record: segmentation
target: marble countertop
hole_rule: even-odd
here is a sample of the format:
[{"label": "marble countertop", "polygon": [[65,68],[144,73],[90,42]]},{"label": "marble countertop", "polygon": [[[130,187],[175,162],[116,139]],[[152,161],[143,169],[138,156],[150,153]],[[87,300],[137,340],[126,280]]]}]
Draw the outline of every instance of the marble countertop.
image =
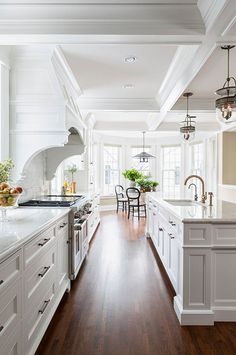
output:
[{"label": "marble countertop", "polygon": [[64,216],[70,212],[70,208],[32,208],[29,207],[25,208],[19,208],[7,211],[7,216],[11,219],[7,222],[0,222],[0,261],[12,253],[29,240],[35,235],[52,223]]},{"label": "marble countertop", "polygon": [[149,194],[152,198],[183,222],[190,223],[198,222],[199,223],[236,223],[236,204],[221,200],[213,199],[213,205],[211,208],[208,201],[204,204],[198,203],[194,203],[190,206],[179,206],[173,205],[165,201],[165,199],[158,193],[153,192]]}]

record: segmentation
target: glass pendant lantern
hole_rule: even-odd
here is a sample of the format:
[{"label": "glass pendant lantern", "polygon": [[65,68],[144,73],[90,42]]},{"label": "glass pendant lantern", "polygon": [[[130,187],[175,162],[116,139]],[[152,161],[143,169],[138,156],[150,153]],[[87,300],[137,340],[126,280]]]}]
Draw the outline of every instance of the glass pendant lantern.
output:
[{"label": "glass pendant lantern", "polygon": [[215,94],[221,96],[221,97],[217,99],[215,103],[217,112],[217,116],[218,120],[222,122],[227,124],[236,121],[236,81],[234,77],[230,77],[229,70],[229,62],[230,50],[236,46],[226,45],[228,46],[222,46],[221,49],[226,50],[227,50],[227,77],[222,88],[216,90]]},{"label": "glass pendant lantern", "polygon": [[143,135],[143,151],[140,153],[134,156],[133,158],[138,159],[139,159],[140,163],[146,163],[151,159],[155,158],[156,157],[146,152],[145,151],[145,133],[147,132],[143,131],[142,133]]},{"label": "glass pendant lantern", "polygon": [[187,92],[182,95],[187,98],[187,113],[184,121],[180,122],[181,126],[180,129],[180,133],[183,141],[186,142],[190,142],[194,140],[195,136],[195,130],[196,130],[195,126],[195,122],[193,119],[197,117],[189,115],[188,110],[188,98],[194,94],[190,92]]}]

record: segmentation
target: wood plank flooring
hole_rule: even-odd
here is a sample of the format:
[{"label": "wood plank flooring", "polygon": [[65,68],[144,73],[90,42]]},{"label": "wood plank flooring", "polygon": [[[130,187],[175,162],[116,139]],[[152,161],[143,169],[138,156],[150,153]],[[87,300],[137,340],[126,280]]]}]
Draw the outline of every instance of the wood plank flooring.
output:
[{"label": "wood plank flooring", "polygon": [[218,323],[213,327],[201,326],[181,327],[175,315],[173,308],[173,300],[174,292],[161,264],[150,241],[144,237],[145,220],[128,219],[121,211],[118,215],[112,212],[102,214],[101,224],[93,240],[87,259],[79,276],[73,283],[71,293],[65,295],[37,351],[36,355],[132,355],[185,354],[224,355],[236,354],[236,323]]}]

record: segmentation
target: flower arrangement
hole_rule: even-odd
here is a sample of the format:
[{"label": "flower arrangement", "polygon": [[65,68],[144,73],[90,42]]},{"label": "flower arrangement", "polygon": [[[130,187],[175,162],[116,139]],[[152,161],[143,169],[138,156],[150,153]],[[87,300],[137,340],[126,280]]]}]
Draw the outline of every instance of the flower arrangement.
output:
[{"label": "flower arrangement", "polygon": [[71,173],[72,179],[72,183],[74,179],[74,175],[78,170],[78,169],[76,165],[77,164],[71,164],[73,165],[69,165],[66,170],[70,173]]},{"label": "flower arrangement", "polygon": [[10,159],[9,159],[2,162],[0,162],[0,183],[4,183],[9,181],[10,177],[10,173],[12,169],[14,166],[13,161]]}]

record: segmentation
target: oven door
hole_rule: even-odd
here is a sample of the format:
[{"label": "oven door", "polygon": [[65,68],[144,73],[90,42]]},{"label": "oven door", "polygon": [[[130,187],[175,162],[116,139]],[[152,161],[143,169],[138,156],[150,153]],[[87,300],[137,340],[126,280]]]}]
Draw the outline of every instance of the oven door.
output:
[{"label": "oven door", "polygon": [[86,220],[84,222],[80,224],[80,229],[76,230],[74,229],[71,242],[72,242],[71,255],[71,278],[73,281],[76,277],[78,273],[82,263],[84,257],[83,248],[83,241],[86,235],[87,235]]}]

